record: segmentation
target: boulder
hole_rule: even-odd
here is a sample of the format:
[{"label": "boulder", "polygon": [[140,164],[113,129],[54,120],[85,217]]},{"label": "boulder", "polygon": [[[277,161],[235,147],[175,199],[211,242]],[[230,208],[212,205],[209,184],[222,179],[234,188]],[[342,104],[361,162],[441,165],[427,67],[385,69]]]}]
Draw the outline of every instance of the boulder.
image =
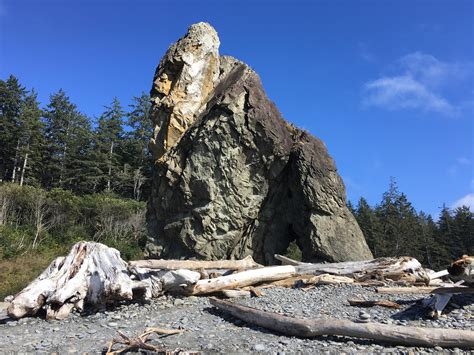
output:
[{"label": "boulder", "polygon": [[340,261],[370,259],[372,255],[357,223],[347,207],[344,184],[323,142],[309,133],[295,127],[284,120],[275,105],[266,95],[259,77],[249,66],[231,57],[218,55],[219,40],[215,31],[209,24],[199,23],[191,26],[186,35],[170,47],[157,68],[151,92],[154,136],[151,142],[156,161],[147,217],[149,232],[146,254],[148,258],[236,259],[251,255],[258,263],[275,264],[274,254],[285,252],[290,242],[295,241],[302,251],[303,261]]}]

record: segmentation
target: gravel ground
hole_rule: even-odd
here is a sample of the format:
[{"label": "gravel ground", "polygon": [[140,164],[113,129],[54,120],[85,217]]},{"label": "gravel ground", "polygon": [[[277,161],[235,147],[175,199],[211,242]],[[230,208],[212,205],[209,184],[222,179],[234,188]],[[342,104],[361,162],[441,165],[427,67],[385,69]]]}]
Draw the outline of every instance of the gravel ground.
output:
[{"label": "gravel ground", "polygon": [[[374,344],[370,341],[335,337],[321,337],[314,339],[303,339],[282,336],[260,328],[252,326],[222,313],[211,306],[206,297],[193,297],[183,298],[161,297],[147,304],[124,304],[113,309],[84,315],[72,314],[68,319],[61,321],[49,321],[39,318],[26,318],[16,322],[0,316],[0,352],[103,352],[112,338],[117,336],[117,330],[131,336],[141,334],[146,327],[183,328],[186,332],[165,337],[151,336],[151,343],[169,350],[179,349],[191,351],[235,353],[242,352],[269,352],[273,353],[316,352],[353,353],[359,352],[412,353],[450,352],[469,353],[465,350],[393,346],[388,344]],[[426,327],[463,329],[474,330],[474,295],[454,296],[446,315],[435,321],[425,320],[420,317],[420,307],[418,302],[424,295],[377,295],[373,288],[350,285],[339,286],[323,286],[308,290],[275,288],[265,289],[263,297],[234,300],[236,302],[260,309],[297,317],[314,319],[323,318],[357,319],[361,316],[382,323]],[[347,298],[388,299],[399,302],[403,307],[397,310],[380,307],[364,308],[352,307],[347,304]]]}]

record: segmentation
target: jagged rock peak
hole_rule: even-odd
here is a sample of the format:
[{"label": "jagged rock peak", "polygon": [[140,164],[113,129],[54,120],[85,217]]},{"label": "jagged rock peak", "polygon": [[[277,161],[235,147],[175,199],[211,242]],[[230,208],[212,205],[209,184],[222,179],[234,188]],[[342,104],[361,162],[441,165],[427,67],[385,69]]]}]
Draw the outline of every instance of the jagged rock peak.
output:
[{"label": "jagged rock peak", "polygon": [[186,35],[169,48],[156,70],[152,90],[152,117],[155,129],[151,145],[154,149],[156,161],[148,212],[149,239],[146,250],[147,256],[153,258],[186,258],[213,259],[242,258],[251,254],[258,262],[270,264],[275,262],[273,255],[284,253],[291,241],[297,241],[304,261],[338,261],[368,259],[372,257],[359,226],[346,206],[345,188],[334,163],[322,141],[286,122],[276,107],[267,97],[257,74],[245,64],[231,57],[218,57],[219,39],[210,25],[201,23],[190,27]]},{"label": "jagged rock peak", "polygon": [[151,94],[151,98],[153,103],[152,116],[154,127],[154,133],[151,145],[155,158],[160,158],[167,151],[174,146],[181,136],[194,121],[206,99],[215,87],[219,74],[219,54],[218,50],[220,43],[217,33],[213,27],[207,23],[201,22],[191,26],[188,30],[187,34],[170,47],[161,61],[155,73]]}]

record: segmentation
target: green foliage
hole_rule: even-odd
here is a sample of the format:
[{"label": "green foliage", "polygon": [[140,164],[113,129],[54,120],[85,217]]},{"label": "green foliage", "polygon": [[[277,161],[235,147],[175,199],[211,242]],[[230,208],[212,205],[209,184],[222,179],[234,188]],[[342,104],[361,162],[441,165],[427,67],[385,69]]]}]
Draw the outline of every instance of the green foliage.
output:
[{"label": "green foliage", "polygon": [[408,255],[416,258],[424,265],[437,270],[444,269],[451,262],[464,254],[473,255],[474,233],[474,221],[473,214],[466,205],[451,212],[447,207],[443,207],[437,223],[433,221],[432,217],[422,212],[417,213],[408,200],[407,196],[399,191],[394,179],[392,178],[387,192],[383,194],[381,203],[372,208],[364,198],[360,199],[354,214],[372,252],[375,257]]},{"label": "green foliage", "polygon": [[302,261],[302,253],[296,242],[297,241],[292,241],[289,245],[285,254],[285,256],[294,260],[298,261]]},{"label": "green foliage", "polygon": [[[57,188],[50,191],[30,186],[21,186],[11,183],[2,183],[0,187],[0,268],[6,268],[0,283],[0,294],[11,292],[25,286],[27,281],[44,269],[54,257],[67,254],[73,244],[81,240],[94,240],[118,249],[125,260],[141,258],[146,236],[145,224],[145,203],[131,199],[124,199],[114,194],[95,194],[78,196],[69,191]],[[33,258],[31,262],[21,265],[14,265],[29,258]],[[21,278],[15,280],[14,273],[22,271]]]}]

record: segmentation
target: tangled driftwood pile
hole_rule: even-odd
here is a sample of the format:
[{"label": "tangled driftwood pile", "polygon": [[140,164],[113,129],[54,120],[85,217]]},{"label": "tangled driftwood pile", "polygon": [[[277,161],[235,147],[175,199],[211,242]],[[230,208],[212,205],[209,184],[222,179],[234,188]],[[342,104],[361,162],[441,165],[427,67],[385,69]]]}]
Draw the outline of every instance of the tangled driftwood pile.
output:
[{"label": "tangled driftwood pile", "polygon": [[[474,258],[467,256],[453,264],[449,271],[428,273],[416,259],[408,257],[392,258],[381,258],[364,261],[323,264],[301,263],[279,255],[274,256],[284,265],[264,267],[254,262],[250,256],[242,260],[203,261],[189,260],[143,260],[127,263],[121,259],[118,251],[99,243],[80,242],[73,246],[68,256],[56,258],[39,277],[14,297],[8,309],[9,317],[18,318],[34,315],[44,308],[48,319],[63,319],[74,309],[82,311],[86,304],[100,308],[108,304],[125,300],[145,300],[167,293],[183,295],[211,295],[229,298],[250,295],[261,296],[261,288],[278,286],[283,287],[314,287],[321,284],[355,283],[372,286],[380,286],[377,291],[388,293],[416,292],[431,293],[424,304],[430,317],[438,317],[453,294],[473,292],[473,288],[460,285],[463,281],[472,282]],[[346,320],[307,321],[255,310],[213,298],[210,303],[241,319],[285,334],[306,337],[326,334],[358,337],[407,345],[474,347],[474,331],[425,329],[389,326],[375,323],[361,324]],[[348,300],[351,305],[366,306],[377,304],[388,307],[397,307],[393,302],[374,302],[370,304],[361,300]],[[439,279],[454,270],[458,283],[448,283]]]}]

